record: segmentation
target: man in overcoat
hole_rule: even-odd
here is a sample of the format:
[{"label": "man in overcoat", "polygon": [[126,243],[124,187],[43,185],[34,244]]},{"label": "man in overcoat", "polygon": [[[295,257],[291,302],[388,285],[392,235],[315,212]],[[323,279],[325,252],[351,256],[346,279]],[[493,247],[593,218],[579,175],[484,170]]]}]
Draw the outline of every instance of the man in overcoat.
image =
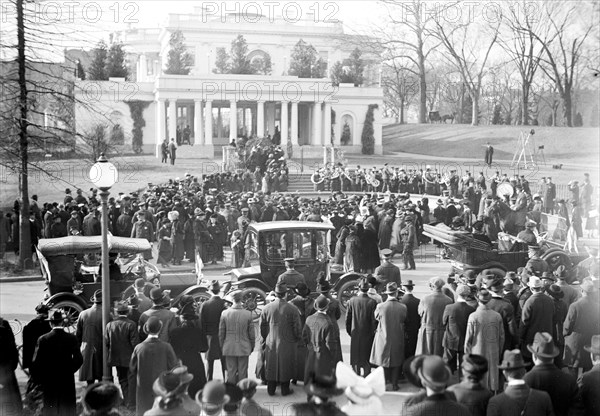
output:
[{"label": "man in overcoat", "polygon": [[[130,238],[143,238],[147,240],[151,243],[155,240],[155,232],[154,228],[153,223],[146,219],[146,215],[144,210],[139,210],[136,214],[137,221],[134,222],[131,231]],[[153,258],[152,255],[152,250],[148,250],[143,253],[145,260],[149,260]]]},{"label": "man in overcoat", "polygon": [[227,382],[235,384],[248,377],[248,365],[249,357],[254,348],[255,342],[255,331],[251,312],[245,309],[242,303],[242,291],[236,291],[231,296],[234,304],[229,308],[223,311],[220,318],[219,333],[219,340],[227,371]]},{"label": "man in overcoat", "polygon": [[579,391],[576,380],[573,376],[562,371],[554,365],[554,358],[561,352],[555,344],[552,337],[549,333],[541,332],[543,333],[536,333],[532,344],[527,346],[533,357],[533,361],[535,365],[523,378],[529,387],[539,390],[547,392],[551,399],[555,416],[566,416],[576,413],[579,406]]},{"label": "man in overcoat", "polygon": [[359,284],[359,293],[348,301],[346,315],[346,330],[350,338],[350,363],[356,373],[361,376],[361,368],[363,371],[362,376],[370,375],[370,354],[377,324],[374,315],[377,304],[377,302],[368,296],[369,285],[365,278]]},{"label": "man in overcoat", "polygon": [[396,282],[389,282],[386,286],[385,294],[387,294],[387,299],[383,302],[377,305],[375,312],[375,319],[379,322],[376,331],[370,358],[370,363],[384,368],[386,379],[390,381],[393,391],[399,390],[398,382],[401,368],[405,358],[404,345],[404,325],[407,315],[407,307],[398,300],[398,287]]},{"label": "man in overcoat", "polygon": [[152,386],[161,373],[173,369],[178,363],[176,355],[170,344],[159,339],[159,334],[163,325],[157,317],[151,316],[144,325],[144,330],[148,335],[147,339],[136,346],[131,357],[130,366],[130,388],[136,390],[136,416],[142,416],[148,410],[152,408],[155,397]]},{"label": "man in overcoat", "polygon": [[106,337],[105,341],[108,348],[108,364],[112,367],[116,367],[117,376],[121,387],[124,403],[129,407],[133,407],[135,402],[129,388],[129,366],[132,354],[135,347],[139,342],[139,337],[136,323],[127,317],[129,310],[128,304],[121,302],[117,305],[116,312],[116,319],[108,323],[106,330]]},{"label": "man in overcoat", "polygon": [[207,363],[207,380],[210,381],[213,379],[214,366],[214,360],[220,360],[222,369],[223,379],[225,379],[225,373],[227,366],[224,358],[222,354],[221,346],[219,340],[219,327],[222,313],[226,307],[224,299],[220,295],[221,286],[217,280],[212,280],[210,288],[211,298],[201,304],[199,310],[199,317],[200,325],[206,335],[208,346],[205,356]]},{"label": "man in overcoat", "polygon": [[302,330],[300,323],[300,314],[297,308],[286,301],[286,297],[288,289],[285,284],[277,283],[274,292],[278,298],[264,307],[259,320],[260,333],[265,345],[264,350],[265,377],[267,382],[267,393],[274,396],[277,384],[280,384],[282,397],[292,393],[289,384],[295,373],[296,344],[301,340]]},{"label": "man in overcoat", "polygon": [[578,384],[581,394],[582,405],[586,414],[600,414],[600,396],[598,393],[600,390],[600,335],[594,335],[591,340],[591,344],[584,347],[584,348],[590,355],[593,366],[592,369],[582,374],[582,375],[578,380]]},{"label": "man in overcoat", "polygon": [[502,279],[493,275],[486,277],[483,281],[483,285],[490,291],[492,298],[488,304],[489,309],[496,311],[501,315],[503,321],[505,340],[502,350],[512,349],[516,342],[518,335],[518,331],[514,308],[509,301],[504,298],[503,290],[504,288]]},{"label": "man in overcoat", "polygon": [[179,326],[180,322],[177,318],[176,314],[169,309],[170,299],[160,288],[153,288],[150,292],[150,297],[153,303],[152,307],[143,313],[141,315],[139,321],[139,336],[142,341],[146,338],[147,334],[145,331],[145,324],[150,317],[157,317],[162,323],[162,328],[159,334],[160,339],[165,342],[169,342],[170,338],[169,334],[171,330]]},{"label": "man in overcoat", "polygon": [[524,360],[520,350],[506,350],[501,365],[497,367],[502,370],[507,382],[504,392],[491,398],[488,404],[487,411],[487,416],[519,416],[523,415],[540,416],[549,416],[554,415],[551,400],[548,393],[531,388],[524,382],[523,377],[526,373]]},{"label": "man in overcoat", "polygon": [[277,283],[284,283],[289,288],[294,288],[297,284],[301,282],[306,283],[305,277],[302,274],[295,270],[295,258],[285,258],[284,262],[286,269],[278,278]]},{"label": "man in overcoat", "polygon": [[325,296],[321,294],[317,298],[314,303],[315,313],[307,317],[302,333],[302,341],[306,344],[308,352],[305,366],[304,377],[304,383],[306,386],[312,373],[318,376],[332,376],[334,375],[337,362],[338,352],[341,348],[334,326],[337,326],[337,322],[334,323],[327,314],[327,309],[331,301]]},{"label": "man in overcoat", "polygon": [[487,374],[484,378],[484,382],[491,391],[496,391],[500,389],[498,366],[502,352],[502,347],[504,343],[504,332],[502,318],[500,314],[490,309],[487,305],[491,299],[491,295],[489,291],[485,289],[481,289],[477,294],[478,308],[469,316],[467,326],[464,349],[465,354],[477,354],[485,357],[488,361],[489,369]]},{"label": "man in overcoat", "polygon": [[33,378],[42,386],[43,396],[43,416],[74,416],[76,412],[76,395],[74,374],[80,367],[83,362],[83,358],[81,354],[77,337],[64,331],[65,316],[59,311],[53,311],[48,317],[52,330],[38,339],[37,346],[33,358],[31,370]]},{"label": "man in overcoat", "polygon": [[575,376],[579,367],[583,368],[584,371],[588,371],[592,366],[590,360],[590,355],[585,352],[584,347],[589,344],[594,335],[600,335],[600,318],[599,281],[587,279],[582,282],[581,287],[583,297],[570,305],[567,314],[563,327],[563,334],[565,338],[564,364],[568,367]]},{"label": "man in overcoat", "polygon": [[460,377],[462,360],[464,353],[464,343],[469,315],[476,310],[466,302],[471,293],[471,289],[466,285],[459,285],[456,290],[456,303],[449,304],[445,307],[443,315],[443,323],[445,327],[444,337],[442,343],[444,350],[444,360],[453,373],[458,369]]},{"label": "man in overcoat", "polygon": [[443,320],[443,314],[446,306],[452,303],[451,299],[442,293],[442,289],[445,283],[443,279],[439,277],[435,277],[430,279],[429,285],[432,293],[424,297],[420,303],[418,309],[419,314],[421,318],[421,325],[419,332],[417,343],[416,354],[419,355],[423,354],[443,356],[443,350],[442,343],[445,331]]},{"label": "man in overcoat", "polygon": [[382,286],[385,287],[388,283],[392,282],[396,283],[397,287],[401,285],[401,275],[400,268],[392,263],[391,259],[393,254],[392,249],[386,248],[381,250],[382,264],[376,268],[374,274],[377,278]]},{"label": "man in overcoat", "polygon": [[543,291],[543,284],[540,278],[532,275],[529,279],[528,285],[532,293],[523,306],[521,317],[520,334],[521,350],[524,357],[530,362],[531,354],[527,348],[533,341],[536,333],[541,332],[553,333],[555,324],[554,303],[551,297],[546,295]]},{"label": "man in overcoat", "polygon": [[80,313],[77,321],[76,330],[76,335],[81,347],[83,358],[83,362],[79,374],[79,381],[87,381],[88,385],[93,384],[96,380],[101,381],[103,372],[103,338],[102,315],[102,294],[101,290],[97,290],[93,295],[91,299],[94,305]]},{"label": "man in overcoat", "polygon": [[404,328],[405,330],[405,347],[404,345],[405,353],[405,359],[415,355],[415,353],[421,320],[418,310],[420,302],[420,299],[416,298],[412,293],[414,288],[414,284],[412,280],[408,280],[405,284],[401,285],[404,287],[405,293],[399,301],[407,307],[407,315]]}]

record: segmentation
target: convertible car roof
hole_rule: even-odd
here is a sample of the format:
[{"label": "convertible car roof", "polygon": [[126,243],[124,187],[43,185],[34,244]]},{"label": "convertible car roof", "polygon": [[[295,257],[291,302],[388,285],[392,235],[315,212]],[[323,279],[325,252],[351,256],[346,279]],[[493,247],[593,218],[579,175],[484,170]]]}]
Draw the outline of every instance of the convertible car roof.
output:
[{"label": "convertible car roof", "polygon": [[[67,236],[67,237],[44,239],[40,239],[38,243],[38,250],[45,256],[53,256],[79,254],[94,253],[99,253],[102,249],[102,236]],[[110,253],[140,253],[151,249],[151,244],[145,239],[120,237],[108,235],[108,245]]]},{"label": "convertible car roof", "polygon": [[297,230],[301,231],[304,230],[333,230],[335,229],[333,225],[327,223],[323,223],[307,221],[269,221],[271,222],[251,223],[248,227],[260,232],[265,231]]}]

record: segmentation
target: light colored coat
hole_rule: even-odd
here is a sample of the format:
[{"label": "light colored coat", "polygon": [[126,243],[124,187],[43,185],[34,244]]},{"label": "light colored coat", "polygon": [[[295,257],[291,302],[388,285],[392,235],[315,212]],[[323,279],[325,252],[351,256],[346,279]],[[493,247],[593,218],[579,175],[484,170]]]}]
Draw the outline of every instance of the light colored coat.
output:
[{"label": "light colored coat", "polygon": [[255,342],[255,331],[252,319],[252,313],[244,308],[240,305],[234,305],[222,312],[220,320],[219,331],[219,339],[223,356],[249,356],[254,348]]},{"label": "light colored coat", "polygon": [[488,372],[482,381],[487,383],[487,387],[491,390],[499,390],[499,372],[498,365],[502,352],[502,348],[504,344],[504,327],[502,317],[499,313],[490,309],[485,305],[479,305],[476,311],[469,315],[465,340],[464,350],[465,354],[476,354],[484,356],[488,361]]},{"label": "light colored coat", "polygon": [[421,325],[418,336],[416,354],[443,355],[443,349],[442,344],[445,331],[443,320],[443,316],[446,305],[452,304],[452,300],[441,292],[433,292],[422,299],[418,307],[418,311],[421,318]]},{"label": "light colored coat", "polygon": [[80,369],[79,376],[79,381],[98,380],[102,380],[103,366],[102,367],[103,356],[102,312],[101,304],[95,304],[80,314],[76,326],[76,336],[81,346],[81,350],[83,358],[83,363]]},{"label": "light colored coat", "polygon": [[272,381],[287,382],[293,378],[296,370],[296,363],[295,361],[297,345],[301,338],[302,332],[300,314],[297,308],[282,299],[277,299],[265,306],[260,317],[259,324],[261,335],[265,343],[264,355],[265,371],[265,377],[267,381]]},{"label": "light colored coat", "polygon": [[397,299],[390,296],[386,301],[377,305],[375,312],[375,319],[379,321],[371,351],[370,362],[375,365],[389,368],[402,366],[405,357],[404,346],[404,325],[407,315],[407,307]]}]

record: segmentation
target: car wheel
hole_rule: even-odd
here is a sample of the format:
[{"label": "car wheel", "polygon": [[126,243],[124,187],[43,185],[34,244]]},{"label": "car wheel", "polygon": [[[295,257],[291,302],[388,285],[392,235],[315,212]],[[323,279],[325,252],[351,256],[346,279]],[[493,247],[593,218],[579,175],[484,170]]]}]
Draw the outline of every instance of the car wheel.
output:
[{"label": "car wheel", "polygon": [[77,303],[73,301],[68,300],[64,300],[52,305],[52,308],[61,311],[65,316],[65,323],[64,327],[66,332],[74,333],[76,329],[76,323],[79,315],[84,309]]},{"label": "car wheel", "polygon": [[546,261],[551,271],[556,270],[560,265],[564,265],[567,270],[572,267],[572,263],[567,253],[561,250],[562,251],[555,251],[543,256],[542,259]]},{"label": "car wheel", "polygon": [[352,280],[344,283],[337,292],[337,298],[340,303],[341,307],[343,313],[345,313],[347,306],[348,301],[358,293],[358,280]]},{"label": "car wheel", "polygon": [[251,312],[254,321],[258,320],[267,302],[266,301],[267,295],[263,290],[256,288],[247,288],[242,291],[242,302],[245,308]]}]

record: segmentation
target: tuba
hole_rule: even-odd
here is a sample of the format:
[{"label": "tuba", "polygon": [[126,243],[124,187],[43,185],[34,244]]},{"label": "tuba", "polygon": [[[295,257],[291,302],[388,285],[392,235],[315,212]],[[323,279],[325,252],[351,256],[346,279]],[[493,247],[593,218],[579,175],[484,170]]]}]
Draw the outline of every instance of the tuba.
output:
[{"label": "tuba", "polygon": [[319,174],[319,172],[314,172],[311,176],[311,182],[315,185],[317,185],[323,182],[325,179],[324,175]]}]

